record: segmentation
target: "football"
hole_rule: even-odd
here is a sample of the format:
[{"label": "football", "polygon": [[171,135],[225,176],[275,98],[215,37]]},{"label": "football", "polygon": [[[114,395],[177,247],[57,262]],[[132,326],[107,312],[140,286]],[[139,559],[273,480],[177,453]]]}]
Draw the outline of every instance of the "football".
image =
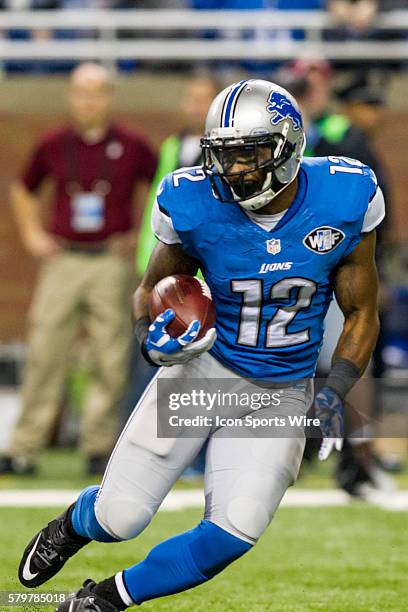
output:
[{"label": "football", "polygon": [[174,310],[176,316],[167,327],[168,334],[176,338],[184,332],[192,321],[196,319],[200,321],[201,325],[197,339],[202,338],[208,330],[215,325],[216,315],[209,288],[204,281],[192,276],[179,274],[165,277],[156,284],[152,292],[149,305],[149,314],[152,321],[161,313],[170,308]]}]

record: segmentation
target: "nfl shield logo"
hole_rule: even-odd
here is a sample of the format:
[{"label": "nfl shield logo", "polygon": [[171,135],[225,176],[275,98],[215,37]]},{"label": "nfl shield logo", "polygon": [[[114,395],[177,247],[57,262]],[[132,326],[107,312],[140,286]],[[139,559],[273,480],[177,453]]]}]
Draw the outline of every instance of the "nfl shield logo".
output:
[{"label": "nfl shield logo", "polygon": [[274,238],[273,239],[267,240],[266,243],[267,248],[267,252],[274,255],[278,254],[281,250],[281,244],[280,239]]}]

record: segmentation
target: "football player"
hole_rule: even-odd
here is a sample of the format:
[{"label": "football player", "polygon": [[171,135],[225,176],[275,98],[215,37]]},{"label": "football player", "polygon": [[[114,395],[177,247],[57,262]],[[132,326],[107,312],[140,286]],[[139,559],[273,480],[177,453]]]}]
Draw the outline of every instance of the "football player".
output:
[{"label": "football player", "polygon": [[[145,357],[162,368],[143,396],[118,441],[101,485],[86,488],[71,507],[36,534],[24,551],[18,576],[25,587],[36,587],[53,577],[70,557],[90,541],[115,542],[136,537],[146,528],[174,483],[208,438],[205,478],[205,515],[197,527],[159,543],[142,561],[98,583],[89,580],[57,610],[114,612],[151,599],[186,590],[209,580],[235,560],[250,551],[269,524],[285,492],[297,477],[305,442],[303,431],[292,437],[228,437],[210,427],[201,437],[160,438],[157,434],[157,379],[224,378],[247,382],[256,390],[276,379],[281,387],[280,413],[306,415],[313,397],[311,384],[322,339],[324,318],[334,291],[345,318],[326,384],[317,395],[315,408],[323,436],[320,458],[324,459],[342,443],[343,399],[366,368],[378,334],[377,299],[377,275],[374,261],[375,229],[384,216],[384,200],[373,172],[359,161],[339,157],[302,159],[306,140],[298,105],[286,90],[264,80],[244,80],[225,89],[214,99],[208,114],[203,142],[204,166],[179,169],[163,179],[152,216],[153,229],[159,241],[135,298],[136,333],[140,339]],[[172,338],[165,330],[175,312],[165,311],[150,324],[147,307],[153,287],[164,276],[180,273],[194,276],[200,267],[213,295],[217,315],[216,328],[197,341],[200,323],[196,320],[180,338]]]}]

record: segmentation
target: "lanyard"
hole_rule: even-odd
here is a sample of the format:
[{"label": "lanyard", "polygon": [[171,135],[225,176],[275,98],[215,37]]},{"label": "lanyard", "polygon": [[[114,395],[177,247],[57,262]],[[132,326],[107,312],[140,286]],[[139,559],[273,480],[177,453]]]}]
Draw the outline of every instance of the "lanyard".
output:
[{"label": "lanyard", "polygon": [[[81,185],[80,170],[78,167],[78,144],[74,135],[69,134],[64,143],[65,155],[65,159],[67,174],[66,191],[71,196],[84,190]],[[111,191],[112,165],[106,154],[105,147],[101,147],[99,151],[99,157],[97,167],[96,176],[92,185],[92,190],[102,196],[106,196]],[[110,136],[110,129],[107,135]]]}]

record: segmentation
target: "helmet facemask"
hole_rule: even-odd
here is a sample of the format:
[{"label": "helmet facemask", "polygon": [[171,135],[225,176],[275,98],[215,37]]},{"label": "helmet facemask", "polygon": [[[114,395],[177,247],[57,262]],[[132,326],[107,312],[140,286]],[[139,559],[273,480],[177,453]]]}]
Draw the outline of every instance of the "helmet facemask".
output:
[{"label": "helmet facemask", "polygon": [[228,203],[239,203],[244,209],[255,210],[265,205],[277,195],[289,183],[282,183],[277,175],[277,170],[281,167],[293,156],[295,148],[282,133],[273,133],[260,136],[229,137],[219,138],[202,138],[201,143],[204,160],[204,170],[210,178],[215,195],[220,201]]}]

